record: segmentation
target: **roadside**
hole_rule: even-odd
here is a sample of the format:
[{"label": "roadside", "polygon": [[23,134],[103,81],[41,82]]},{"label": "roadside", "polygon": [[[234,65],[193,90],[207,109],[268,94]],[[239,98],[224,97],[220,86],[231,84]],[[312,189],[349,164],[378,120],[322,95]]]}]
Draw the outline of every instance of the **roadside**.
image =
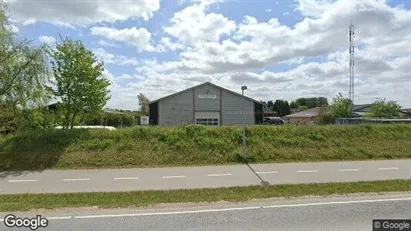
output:
[{"label": "roadside", "polygon": [[120,192],[82,193],[60,194],[40,194],[0,195],[0,211],[4,212],[19,211],[24,211],[38,209],[79,208],[87,207],[110,208],[130,208],[143,207],[161,204],[211,202],[228,201],[232,202],[247,201],[255,199],[280,198],[285,198],[307,196],[323,196],[359,193],[405,192],[411,192],[411,180],[388,180],[386,181],[335,183],[299,184],[260,186],[238,187],[207,189],[173,190],[149,191]]},{"label": "roadside", "polygon": [[[96,130],[76,130],[66,131],[56,130],[40,132],[34,132],[4,137],[0,136],[0,169],[5,170],[85,169],[122,168],[139,168],[189,166],[224,165],[238,164],[243,162],[242,154],[242,128],[238,126],[210,127],[204,126],[160,127],[150,127],[122,128],[116,131]],[[247,160],[251,163],[275,163],[368,160],[401,159],[411,158],[411,125],[367,125],[325,126],[247,126]]]},{"label": "roadside", "polygon": [[[272,199],[254,200],[243,202],[227,202],[223,201],[211,203],[179,204],[167,204],[142,208],[117,208],[109,209],[87,208],[78,208],[51,210],[40,210],[25,212],[13,212],[12,214],[20,218],[32,218],[38,215],[49,220],[47,227],[42,227],[41,230],[59,230],[64,231],[79,230],[98,230],[103,231],[118,230],[232,230],[304,230],[370,230],[374,224],[373,219],[408,219],[411,212],[411,193],[393,193],[367,194],[363,195],[355,194],[319,197],[277,198]],[[0,230],[15,230],[5,227],[3,219],[10,213],[0,213]]]}]

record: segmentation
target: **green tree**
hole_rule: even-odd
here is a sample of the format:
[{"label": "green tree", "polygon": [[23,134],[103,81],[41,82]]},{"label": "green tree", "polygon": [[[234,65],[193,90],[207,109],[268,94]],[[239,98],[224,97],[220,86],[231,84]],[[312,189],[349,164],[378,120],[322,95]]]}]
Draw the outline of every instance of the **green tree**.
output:
[{"label": "green tree", "polygon": [[289,104],[288,101],[284,100],[277,100],[274,102],[273,109],[273,110],[277,112],[278,114],[278,116],[282,117],[290,114],[291,113],[291,109]]},{"label": "green tree", "polygon": [[282,116],[285,116],[291,114],[291,109],[290,105],[288,101],[285,101],[283,105],[282,112]]},{"label": "green tree", "polygon": [[44,85],[48,81],[47,60],[45,47],[43,46],[38,47],[31,45],[31,42],[24,38],[19,37],[10,30],[10,24],[8,19],[6,16],[6,5],[0,3],[0,101],[19,106],[19,108],[24,108],[28,106],[32,107],[39,103],[45,103],[46,97]]},{"label": "green tree", "polygon": [[270,100],[267,102],[267,106],[269,110],[274,110],[273,107],[274,109],[274,104],[272,100]]},{"label": "green tree", "polygon": [[299,106],[297,102],[296,101],[292,101],[290,104],[290,108],[293,109],[297,109]]},{"label": "green tree", "polygon": [[343,97],[341,93],[340,93],[334,98],[330,108],[330,114],[335,118],[348,118],[352,117],[353,106],[350,100],[346,98]]},{"label": "green tree", "polygon": [[52,92],[55,97],[61,101],[61,107],[64,117],[63,126],[65,129],[73,127],[78,116],[86,111],[89,113],[100,113],[103,107],[110,98],[108,87],[110,83],[102,74],[104,69],[103,62],[98,62],[96,57],[91,51],[87,50],[80,40],[73,40],[69,38],[61,38],[62,43],[58,43],[55,49],[50,49],[51,64],[55,80],[54,87],[47,88]]},{"label": "green tree", "polygon": [[149,101],[150,103],[149,99],[143,94],[141,92],[138,96],[138,98],[140,109],[141,115],[148,115],[149,111]]},{"label": "green tree", "polygon": [[295,106],[297,105],[301,106],[305,106],[309,109],[317,107],[321,107],[328,106],[328,101],[326,97],[311,97],[307,98],[300,98],[292,102],[296,102],[293,104],[293,108],[299,108]]},{"label": "green tree", "polygon": [[370,110],[367,114],[368,117],[377,118],[384,118],[389,119],[400,118],[401,116],[401,106],[394,101],[386,101],[386,99],[377,99],[372,105]]}]

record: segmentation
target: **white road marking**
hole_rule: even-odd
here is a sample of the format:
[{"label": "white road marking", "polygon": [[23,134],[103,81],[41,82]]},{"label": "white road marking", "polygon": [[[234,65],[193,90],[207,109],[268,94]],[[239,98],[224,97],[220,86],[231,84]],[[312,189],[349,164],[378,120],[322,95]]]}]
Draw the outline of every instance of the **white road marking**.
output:
[{"label": "white road marking", "polygon": [[291,204],[276,205],[262,206],[240,207],[228,208],[217,209],[195,210],[182,211],[164,212],[143,213],[127,214],[112,214],[94,215],[78,216],[74,216],[75,219],[85,219],[102,218],[125,217],[151,216],[171,215],[184,214],[206,213],[217,212],[233,211],[246,210],[267,209],[280,208],[293,207],[316,206],[326,205],[345,204],[368,203],[384,202],[397,201],[410,201],[411,198],[389,198],[387,199],[361,200],[351,201],[339,201],[323,202],[313,203]]},{"label": "white road marking", "polygon": [[38,180],[11,180],[7,181],[10,183],[14,183],[29,182],[35,182]]},{"label": "white road marking", "polygon": [[164,176],[161,178],[165,179],[176,178],[185,178],[185,176],[181,175],[177,175],[179,176]]},{"label": "white road marking", "polygon": [[337,171],[346,172],[359,171],[359,169],[340,169]]},{"label": "white road marking", "polygon": [[61,220],[70,219],[73,217],[69,216],[64,216],[66,217],[45,217],[49,220]]},{"label": "white road marking", "polygon": [[91,179],[88,178],[76,178],[72,179],[62,179],[65,181],[87,181]]},{"label": "white road marking", "polygon": [[388,167],[384,168],[380,168],[377,170],[397,170],[400,168],[394,167]]},{"label": "white road marking", "polygon": [[225,174],[209,174],[206,176],[213,177],[228,176],[229,176],[233,175],[231,173],[227,173]]},{"label": "white road marking", "polygon": [[121,177],[117,178],[114,178],[114,180],[136,180],[140,178],[137,177]]},{"label": "white road marking", "polygon": [[296,172],[301,173],[309,173],[320,172],[317,170],[299,170]]},{"label": "white road marking", "polygon": [[271,171],[267,172],[255,172],[258,174],[275,174],[279,172],[277,171]]},{"label": "white road marking", "polygon": [[216,212],[229,211],[248,210],[259,209],[262,207],[258,206],[254,206],[250,207],[244,207],[232,208],[216,209],[196,210],[184,211],[164,212],[143,213],[129,214],[112,214],[98,215],[80,216],[76,216],[73,218],[78,219],[99,218],[116,217],[126,217],[147,216],[165,215],[186,214],[205,213]]},{"label": "white road marking", "polygon": [[389,199],[381,199],[367,200],[347,201],[343,201],[323,202],[313,203],[297,204],[279,205],[263,206],[261,207],[265,209],[268,208],[275,208],[294,207],[313,206],[325,205],[344,204],[366,203],[384,202],[397,201],[406,201],[411,200],[411,198],[393,198]]},{"label": "white road marking", "polygon": [[3,222],[4,220],[5,219],[0,219],[0,222]]}]

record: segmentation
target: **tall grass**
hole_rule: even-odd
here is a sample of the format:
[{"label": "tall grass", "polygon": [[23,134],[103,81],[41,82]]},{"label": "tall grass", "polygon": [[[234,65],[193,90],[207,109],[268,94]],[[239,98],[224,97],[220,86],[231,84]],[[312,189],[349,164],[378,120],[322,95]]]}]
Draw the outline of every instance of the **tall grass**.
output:
[{"label": "tall grass", "polygon": [[[170,166],[195,165],[233,164],[241,161],[240,155],[242,148],[242,130],[241,126],[212,127],[188,125],[179,127],[138,127],[121,129],[116,131],[96,130],[77,130],[67,131],[57,130],[42,132],[34,132],[0,138],[0,170],[16,170],[58,168],[97,168]],[[274,162],[352,160],[411,158],[411,125],[361,125],[339,126],[271,126],[255,125],[247,128],[247,156],[249,161],[257,163]]]}]

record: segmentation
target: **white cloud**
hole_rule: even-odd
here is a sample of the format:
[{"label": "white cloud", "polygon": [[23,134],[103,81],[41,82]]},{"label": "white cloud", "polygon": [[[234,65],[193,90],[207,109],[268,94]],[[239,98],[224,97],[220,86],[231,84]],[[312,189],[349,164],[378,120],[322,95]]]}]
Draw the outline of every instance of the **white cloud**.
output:
[{"label": "white cloud", "polygon": [[11,24],[6,26],[7,30],[13,33],[18,33],[19,32],[19,28],[16,26]]},{"label": "white cloud", "polygon": [[[164,29],[168,33],[188,45],[179,55],[178,60],[146,63],[136,70],[148,78],[141,84],[150,91],[154,91],[153,95],[161,96],[167,93],[167,86],[175,84],[182,89],[207,80],[234,89],[242,84],[248,84],[250,96],[265,100],[269,99],[284,98],[290,100],[303,96],[326,96],[330,100],[339,92],[348,93],[348,25],[352,19],[356,27],[356,103],[370,103],[377,97],[383,97],[394,100],[405,106],[411,107],[409,98],[411,91],[410,87],[411,49],[409,41],[411,41],[411,10],[389,7],[385,1],[306,1],[300,0],[296,7],[305,17],[292,28],[282,24],[275,18],[262,22],[251,16],[245,16],[243,21],[227,32],[233,36],[223,39],[217,37],[218,33],[208,32],[190,28],[190,23],[195,22],[200,25],[207,15],[204,10],[196,5],[187,7],[174,15],[172,26]],[[283,63],[297,66],[290,70],[278,73],[268,71],[254,72]],[[314,57],[325,57],[317,61],[305,62]],[[224,15],[219,16],[229,21]]]},{"label": "white cloud", "polygon": [[[173,42],[169,37],[164,37],[155,45],[151,44],[151,33],[144,28],[140,28],[138,29],[134,27],[130,28],[122,29],[111,28],[105,27],[92,27],[90,32],[94,35],[100,36],[105,38],[109,40],[124,42],[137,47],[140,52],[144,51],[151,52],[164,52],[169,50],[174,51],[185,48],[182,44],[177,42]],[[117,46],[104,40],[99,42],[100,45],[107,46]]]},{"label": "white cloud", "polygon": [[181,49],[185,48],[184,47],[182,44],[171,41],[172,40],[168,37],[165,37],[161,38],[159,46],[164,47],[164,50],[168,50],[175,51]]},{"label": "white cloud", "polygon": [[134,58],[126,57],[122,55],[116,55],[108,52],[104,49],[103,48],[100,48],[93,50],[93,53],[102,61],[106,64],[115,64],[121,66],[131,65],[134,66],[138,65],[138,61]]},{"label": "white cloud", "polygon": [[[144,94],[146,93],[146,89],[144,89],[144,86],[139,83],[135,82],[130,82],[130,80],[135,80],[144,81],[145,78],[137,75],[131,75],[125,74],[118,76],[113,75],[110,71],[104,70],[103,74],[106,78],[110,80],[111,84],[109,87],[111,93],[111,97],[105,107],[110,108],[124,109],[133,110],[138,110],[138,103],[137,96],[140,92]],[[129,81],[123,81],[127,79]]]},{"label": "white cloud", "polygon": [[[347,36],[350,19],[354,20],[357,30],[356,34],[357,38],[356,43],[367,43],[370,47],[391,46],[398,46],[399,42],[403,46],[397,50],[404,52],[408,46],[404,41],[411,39],[410,29],[411,15],[408,10],[391,8],[381,2],[351,2],[341,1],[336,3],[318,18],[314,19],[306,18],[291,28],[280,23],[277,19],[273,18],[265,22],[258,22],[256,18],[246,15],[243,22],[238,25],[233,37],[220,42],[216,40],[202,43],[180,54],[181,60],[162,64],[159,68],[165,70],[172,71],[176,68],[180,70],[184,69],[206,73],[218,73],[243,69],[262,68],[267,65],[275,64],[300,57],[305,58],[326,55],[331,52],[348,46]],[[209,35],[204,31],[202,38],[197,31],[186,29],[183,34],[178,33],[174,35],[189,41],[196,41],[195,37],[201,39]],[[299,9],[312,14],[324,9],[316,6],[308,7],[306,2],[303,9],[299,4]],[[194,14],[194,18],[198,17],[198,14]],[[186,9],[176,14],[181,14]],[[385,51],[393,53],[391,50]]]},{"label": "white cloud", "polygon": [[150,46],[151,34],[145,28],[141,28],[131,27],[133,28],[120,29],[104,27],[92,27],[90,32],[94,35],[100,36],[110,40],[125,42],[132,45],[136,47],[141,51],[153,49],[151,45]]},{"label": "white cloud", "polygon": [[271,12],[273,10],[269,9],[264,10],[267,12]]},{"label": "white cloud", "polygon": [[170,35],[177,38],[186,45],[193,45],[200,44],[207,41],[218,41],[224,35],[230,35],[235,30],[236,26],[234,21],[228,19],[221,14],[211,13],[205,13],[206,7],[210,4],[215,2],[211,1],[209,2],[202,2],[202,4],[197,4],[187,7],[180,11],[175,13],[171,21],[172,25],[164,28],[164,31]]},{"label": "white cloud", "polygon": [[39,39],[40,42],[46,44],[50,46],[55,45],[56,41],[56,39],[54,37],[50,36],[40,36]]},{"label": "white cloud", "polygon": [[11,15],[17,20],[30,24],[40,21],[60,25],[90,25],[102,22],[111,22],[124,21],[128,19],[142,19],[146,21],[152,17],[155,11],[159,10],[160,6],[159,0],[141,0],[137,1],[131,0],[126,0],[116,1],[110,0],[88,1],[38,1],[16,0],[8,0],[7,3],[11,11]]}]

